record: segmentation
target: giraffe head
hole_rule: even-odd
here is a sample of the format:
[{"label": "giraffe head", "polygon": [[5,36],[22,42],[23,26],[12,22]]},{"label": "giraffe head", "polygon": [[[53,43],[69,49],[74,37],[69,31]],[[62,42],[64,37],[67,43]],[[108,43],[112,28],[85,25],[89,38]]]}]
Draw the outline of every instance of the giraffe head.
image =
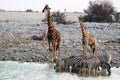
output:
[{"label": "giraffe head", "polygon": [[81,15],[80,14],[79,21],[83,21],[84,19],[85,18]]},{"label": "giraffe head", "polygon": [[46,4],[42,11],[43,12],[47,11],[45,10],[50,10],[52,8],[48,8],[50,7]]}]

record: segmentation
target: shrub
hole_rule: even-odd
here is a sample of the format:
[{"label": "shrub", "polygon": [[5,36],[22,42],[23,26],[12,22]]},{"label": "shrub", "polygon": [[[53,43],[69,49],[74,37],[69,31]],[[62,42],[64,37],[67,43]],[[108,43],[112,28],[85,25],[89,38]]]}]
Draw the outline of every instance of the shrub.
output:
[{"label": "shrub", "polygon": [[65,17],[64,13],[62,13],[58,11],[57,12],[53,12],[52,16],[52,20],[57,22],[58,24],[64,22],[65,22]]},{"label": "shrub", "polygon": [[113,6],[112,2],[111,2],[107,0],[96,0],[94,1],[90,1],[89,4],[88,9],[84,10],[84,12],[88,14],[88,17],[87,15],[85,20],[87,21],[86,19],[89,19],[88,22],[90,19],[90,21],[101,22],[107,22],[112,21],[110,19],[110,15],[115,13],[116,12],[114,7]]},{"label": "shrub", "polygon": [[24,12],[33,12],[33,10],[32,9],[28,9]]}]

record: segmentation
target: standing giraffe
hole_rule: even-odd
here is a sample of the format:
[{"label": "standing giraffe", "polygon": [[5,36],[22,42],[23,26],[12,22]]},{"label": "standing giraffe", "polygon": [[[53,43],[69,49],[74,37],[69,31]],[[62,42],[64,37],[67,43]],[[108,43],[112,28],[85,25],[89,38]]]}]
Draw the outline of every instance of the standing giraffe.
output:
[{"label": "standing giraffe", "polygon": [[48,31],[47,36],[49,47],[49,51],[51,51],[55,53],[58,49],[59,51],[60,53],[60,45],[61,39],[60,32],[58,32],[55,28],[54,24],[52,23],[50,11],[51,7],[50,9],[48,5],[45,5],[44,9],[41,11],[43,12],[47,11],[48,27]]},{"label": "standing giraffe", "polygon": [[93,52],[93,56],[97,55],[98,54],[97,51],[96,40],[93,35],[89,34],[84,25],[83,21],[83,17],[81,16],[79,17],[79,21],[82,31],[82,36],[83,50],[83,54],[86,55],[87,53],[87,49],[89,45],[90,47],[91,48]]}]

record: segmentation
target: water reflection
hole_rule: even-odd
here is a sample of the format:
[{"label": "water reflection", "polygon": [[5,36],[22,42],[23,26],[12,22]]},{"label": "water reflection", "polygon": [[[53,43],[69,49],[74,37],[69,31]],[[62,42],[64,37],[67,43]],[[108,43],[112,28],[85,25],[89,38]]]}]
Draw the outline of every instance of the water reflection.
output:
[{"label": "water reflection", "polygon": [[111,70],[112,72],[111,76],[106,76],[90,77],[81,77],[75,74],[67,73],[56,73],[53,68],[54,67],[49,66],[46,62],[46,64],[34,63],[22,63],[16,62],[4,61],[6,62],[0,61],[0,80],[120,80],[120,69],[118,68],[112,68]]}]

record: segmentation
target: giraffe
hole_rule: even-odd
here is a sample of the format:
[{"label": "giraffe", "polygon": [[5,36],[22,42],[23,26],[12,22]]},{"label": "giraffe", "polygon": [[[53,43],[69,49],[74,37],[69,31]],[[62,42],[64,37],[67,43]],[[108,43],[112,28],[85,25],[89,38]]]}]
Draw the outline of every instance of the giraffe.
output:
[{"label": "giraffe", "polygon": [[92,49],[93,53],[93,56],[97,55],[99,53],[97,51],[96,40],[94,36],[88,33],[88,30],[87,32],[85,25],[84,27],[83,18],[84,17],[80,16],[79,19],[80,26],[82,30],[82,38],[83,50],[83,54],[86,55],[87,53],[88,46]]},{"label": "giraffe", "polygon": [[42,12],[43,14],[46,10],[47,11],[47,15],[48,25],[48,29],[47,36],[49,47],[49,51],[51,51],[55,53],[58,49],[60,53],[60,47],[61,39],[60,32],[56,30],[54,24],[52,23],[50,11],[51,7],[50,9],[48,5],[44,5],[46,6],[43,8]]}]

